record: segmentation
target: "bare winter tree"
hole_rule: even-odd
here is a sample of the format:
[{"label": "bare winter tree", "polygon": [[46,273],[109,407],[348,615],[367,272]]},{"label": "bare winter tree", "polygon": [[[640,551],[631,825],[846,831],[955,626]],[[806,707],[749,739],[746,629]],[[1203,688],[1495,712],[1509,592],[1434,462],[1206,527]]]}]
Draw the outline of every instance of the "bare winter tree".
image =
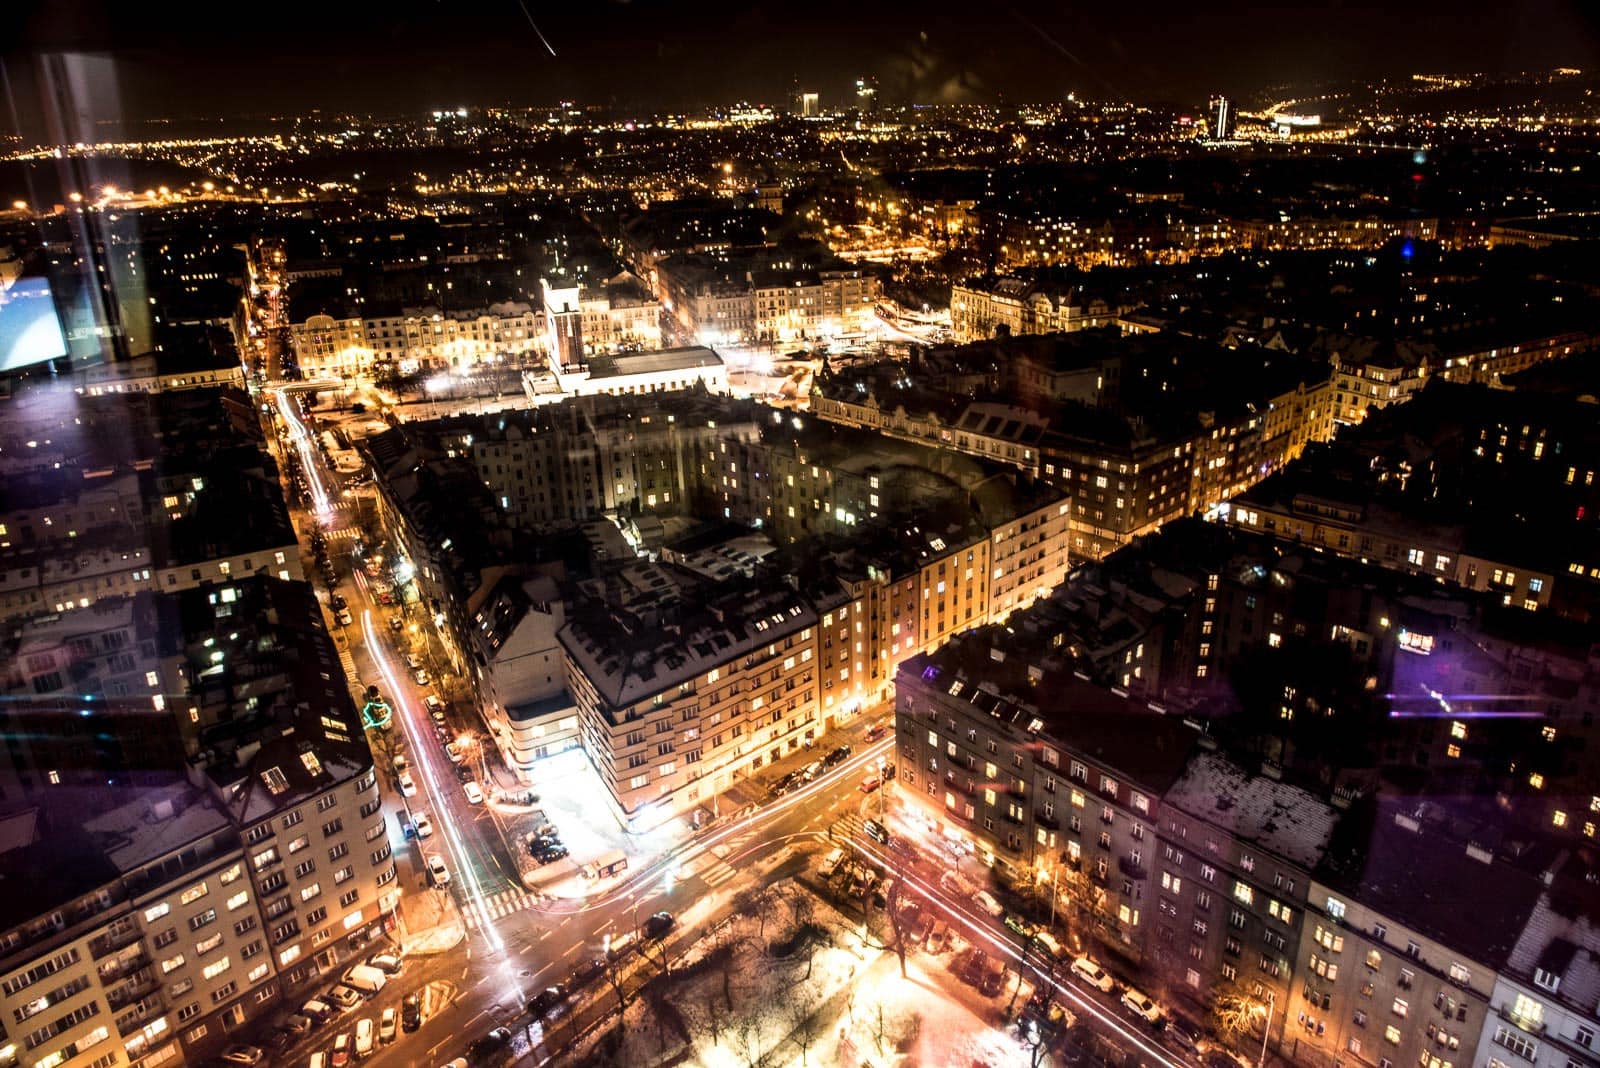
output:
[{"label": "bare winter tree", "polygon": [[891,944],[898,958],[902,979],[907,978],[907,941],[900,908],[901,894],[901,880],[896,879],[891,885],[886,901],[886,911],[892,935]]},{"label": "bare winter tree", "polygon": [[817,1039],[820,1025],[817,1018],[820,1005],[820,999],[814,986],[808,981],[796,994],[789,1003],[789,1021],[791,1025],[789,1040],[800,1052],[802,1068],[808,1068],[808,1052]]},{"label": "bare winter tree", "polygon": [[741,891],[734,900],[734,905],[737,912],[746,916],[756,919],[758,926],[758,938],[765,947],[765,924],[771,916],[775,899],[771,889],[766,886],[748,887]]}]

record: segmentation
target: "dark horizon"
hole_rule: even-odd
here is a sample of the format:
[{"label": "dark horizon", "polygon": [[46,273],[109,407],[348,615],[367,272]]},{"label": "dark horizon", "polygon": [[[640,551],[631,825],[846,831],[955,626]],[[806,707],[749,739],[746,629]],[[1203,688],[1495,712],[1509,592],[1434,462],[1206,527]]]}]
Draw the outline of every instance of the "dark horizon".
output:
[{"label": "dark horizon", "polygon": [[540,5],[408,3],[295,8],[275,19],[226,25],[215,8],[182,3],[154,11],[88,0],[33,1],[7,16],[5,62],[10,94],[5,125],[29,126],[38,57],[56,52],[99,55],[96,93],[114,95],[117,114],[131,121],[331,112],[406,113],[444,107],[531,106],[563,100],[651,109],[687,108],[741,100],[778,105],[797,87],[817,90],[827,108],[837,107],[860,76],[876,77],[883,103],[1040,103],[1080,97],[1191,105],[1215,91],[1238,93],[1289,82],[1403,76],[1415,71],[1504,73],[1565,65],[1588,69],[1596,55],[1595,18],[1571,0],[1540,0],[1514,8],[1488,3],[1408,5],[1403,13],[1376,3],[1344,4],[1316,15],[1288,15],[1259,3],[1220,13],[1172,2],[1086,14],[1062,13],[1039,5],[1013,4],[982,23],[950,2],[872,10],[831,2],[809,7],[802,18],[775,3],[608,1],[595,7],[541,10]]}]

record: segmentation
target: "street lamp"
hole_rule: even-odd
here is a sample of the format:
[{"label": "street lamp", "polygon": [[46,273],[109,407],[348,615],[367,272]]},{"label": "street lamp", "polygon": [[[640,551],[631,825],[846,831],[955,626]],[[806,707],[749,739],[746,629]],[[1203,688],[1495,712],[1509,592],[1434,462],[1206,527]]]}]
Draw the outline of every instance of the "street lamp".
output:
[{"label": "street lamp", "polygon": [[1275,1005],[1275,991],[1268,990],[1268,1002],[1261,1050],[1258,1060],[1258,1068],[1263,1068],[1270,1034],[1270,1028]]}]

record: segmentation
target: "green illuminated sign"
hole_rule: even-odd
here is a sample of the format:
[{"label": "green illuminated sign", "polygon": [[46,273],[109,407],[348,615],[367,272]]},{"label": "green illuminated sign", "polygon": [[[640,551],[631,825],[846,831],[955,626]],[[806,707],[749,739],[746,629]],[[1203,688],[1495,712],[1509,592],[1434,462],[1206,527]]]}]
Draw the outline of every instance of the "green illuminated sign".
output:
[{"label": "green illuminated sign", "polygon": [[392,718],[392,712],[390,706],[380,697],[373,697],[363,706],[361,713],[364,730],[387,729],[391,726]]}]

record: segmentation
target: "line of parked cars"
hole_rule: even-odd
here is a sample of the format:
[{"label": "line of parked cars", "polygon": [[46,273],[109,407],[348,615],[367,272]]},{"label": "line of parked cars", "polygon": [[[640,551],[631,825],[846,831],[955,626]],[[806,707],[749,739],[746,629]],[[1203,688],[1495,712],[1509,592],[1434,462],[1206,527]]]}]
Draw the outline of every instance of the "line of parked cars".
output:
[{"label": "line of parked cars", "polygon": [[[312,998],[279,1025],[271,1044],[279,1050],[352,1012],[364,1002],[380,995],[391,979],[403,971],[404,961],[397,952],[381,951],[346,969],[339,983]],[[421,997],[415,993],[407,995],[398,1006],[385,1007],[376,1017],[363,1017],[333,1037],[331,1044],[313,1051],[309,1061],[310,1068],[343,1068],[353,1060],[367,1057],[379,1046],[395,1041],[402,1034],[417,1030],[423,1022]],[[249,1059],[250,1051],[261,1052],[257,1047],[232,1047],[222,1055],[224,1063],[242,1065],[259,1063]]]}]

